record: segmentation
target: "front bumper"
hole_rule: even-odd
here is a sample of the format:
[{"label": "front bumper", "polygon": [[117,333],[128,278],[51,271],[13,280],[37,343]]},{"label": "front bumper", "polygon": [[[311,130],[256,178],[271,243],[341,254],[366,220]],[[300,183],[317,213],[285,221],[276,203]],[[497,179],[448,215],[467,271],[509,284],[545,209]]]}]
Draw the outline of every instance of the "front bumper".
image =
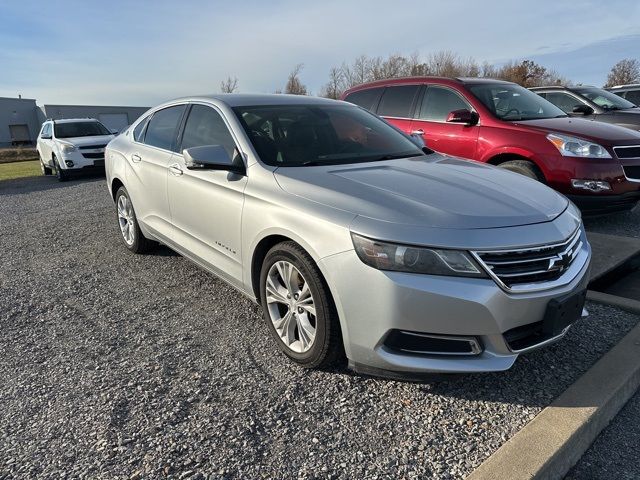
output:
[{"label": "front bumper", "polygon": [[570,200],[577,205],[585,215],[597,215],[625,211],[633,209],[640,200],[640,191],[636,191],[615,195],[608,194],[594,195],[566,195]]},{"label": "front bumper", "polygon": [[[587,260],[573,280],[563,286],[544,291],[514,294],[503,291],[492,279],[483,279],[424,275],[376,270],[362,263],[353,250],[324,258],[323,262],[341,320],[346,353],[351,366],[358,371],[403,376],[410,374],[502,371],[511,367],[522,350],[511,349],[503,333],[542,321],[550,301],[587,288],[591,248],[585,243]],[[408,354],[386,348],[385,339],[395,330],[450,336],[475,337],[483,349],[478,355],[444,355]],[[536,348],[560,339],[568,328],[559,335],[525,350]]]}]

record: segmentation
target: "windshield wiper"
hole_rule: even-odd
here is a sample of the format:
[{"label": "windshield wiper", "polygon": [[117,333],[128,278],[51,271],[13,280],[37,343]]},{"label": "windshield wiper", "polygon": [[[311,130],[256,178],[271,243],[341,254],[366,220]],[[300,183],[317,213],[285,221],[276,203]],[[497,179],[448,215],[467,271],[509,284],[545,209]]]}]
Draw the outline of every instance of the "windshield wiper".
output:
[{"label": "windshield wiper", "polygon": [[381,161],[399,159],[414,157],[418,156],[422,156],[425,154],[418,152],[414,152],[416,153],[402,154],[390,154],[384,155],[367,161]]}]

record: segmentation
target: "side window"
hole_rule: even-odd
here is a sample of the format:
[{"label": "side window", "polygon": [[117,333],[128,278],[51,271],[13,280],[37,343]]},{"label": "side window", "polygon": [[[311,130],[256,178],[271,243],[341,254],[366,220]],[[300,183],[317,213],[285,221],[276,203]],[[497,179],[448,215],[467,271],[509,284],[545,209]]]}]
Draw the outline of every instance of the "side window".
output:
[{"label": "side window", "polygon": [[425,94],[421,107],[418,118],[422,120],[431,121],[445,122],[450,112],[463,109],[472,110],[472,107],[459,95],[450,89],[436,86],[429,86]]},{"label": "side window", "polygon": [[629,101],[635,104],[636,105],[640,106],[640,90],[634,90],[632,91],[627,91],[625,96],[624,98]]},{"label": "side window", "polygon": [[143,119],[135,128],[133,131],[133,137],[134,141],[138,142],[142,142],[143,137],[146,125],[148,124],[149,117]]},{"label": "side window", "polygon": [[155,112],[148,123],[144,140],[145,144],[167,150],[171,150],[176,136],[177,129],[186,106],[184,105],[169,107]]},{"label": "side window", "polygon": [[362,107],[368,110],[372,110],[376,107],[381,94],[384,88],[372,88],[370,89],[360,90],[350,94],[345,97],[345,101],[349,102]]},{"label": "side window", "polygon": [[233,157],[236,146],[233,138],[222,117],[217,111],[210,107],[196,104],[192,106],[189,116],[185,125],[181,146],[181,150],[187,149],[193,147],[209,145],[221,145],[226,149],[230,157]]},{"label": "side window", "polygon": [[582,105],[583,103],[573,96],[563,92],[547,92],[546,99],[562,110],[566,113],[572,113],[575,106]]},{"label": "side window", "polygon": [[420,87],[417,85],[406,85],[402,86],[397,86],[387,87],[384,92],[377,111],[377,115],[384,116],[406,118],[410,118],[411,114],[411,109],[415,97]]}]

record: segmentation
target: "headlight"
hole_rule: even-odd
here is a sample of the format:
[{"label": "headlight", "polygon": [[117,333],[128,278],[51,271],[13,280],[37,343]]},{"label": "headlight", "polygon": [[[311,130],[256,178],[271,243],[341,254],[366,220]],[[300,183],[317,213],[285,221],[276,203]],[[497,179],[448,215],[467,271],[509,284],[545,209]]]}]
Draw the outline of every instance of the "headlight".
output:
[{"label": "headlight", "polygon": [[557,134],[548,134],[547,138],[559,151],[564,156],[591,158],[611,158],[611,156],[605,148],[599,145],[580,138]]},{"label": "headlight", "polygon": [[74,151],[78,149],[77,148],[75,145],[66,143],[61,143],[60,146],[62,152],[65,153],[69,153]]},{"label": "headlight", "polygon": [[435,249],[395,244],[370,239],[356,234],[351,234],[357,256],[366,264],[376,269],[436,275],[460,276],[469,277],[488,277],[467,252],[456,250]]}]

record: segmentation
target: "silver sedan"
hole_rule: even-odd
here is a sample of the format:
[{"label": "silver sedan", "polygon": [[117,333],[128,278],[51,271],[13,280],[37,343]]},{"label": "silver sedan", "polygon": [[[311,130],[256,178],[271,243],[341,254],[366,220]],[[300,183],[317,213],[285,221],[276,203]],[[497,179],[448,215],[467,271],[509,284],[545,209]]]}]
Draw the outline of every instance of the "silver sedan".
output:
[{"label": "silver sedan", "polygon": [[221,278],[262,306],[267,324],[278,347],[295,362],[306,367],[326,368],[346,358],[354,371],[403,377],[428,372],[477,372],[509,369],[519,354],[561,339],[574,322],[586,314],[583,308],[591,253],[578,210],[564,197],[536,181],[497,168],[434,153],[374,115],[352,104],[304,96],[235,94],[185,98],[154,107],[108,145],[106,153],[107,186],[116,206],[116,216],[124,245],[132,252],[143,253],[159,241]]}]

